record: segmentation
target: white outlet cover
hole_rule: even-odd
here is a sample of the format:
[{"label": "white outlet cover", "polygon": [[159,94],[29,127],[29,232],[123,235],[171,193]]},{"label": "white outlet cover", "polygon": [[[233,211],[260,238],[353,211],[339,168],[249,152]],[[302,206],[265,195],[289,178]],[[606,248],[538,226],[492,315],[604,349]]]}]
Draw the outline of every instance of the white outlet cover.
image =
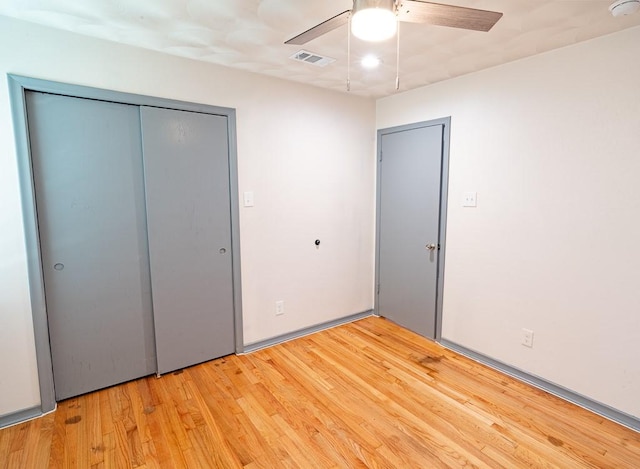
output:
[{"label": "white outlet cover", "polygon": [[477,192],[465,192],[463,195],[463,207],[476,207],[477,205]]}]

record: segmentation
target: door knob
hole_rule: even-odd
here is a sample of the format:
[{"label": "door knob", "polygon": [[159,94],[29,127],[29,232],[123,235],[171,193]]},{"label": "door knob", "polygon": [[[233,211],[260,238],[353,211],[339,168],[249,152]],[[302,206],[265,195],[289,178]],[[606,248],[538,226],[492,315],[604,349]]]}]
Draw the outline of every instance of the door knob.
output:
[{"label": "door knob", "polygon": [[428,244],[424,247],[429,250],[432,251],[436,249],[436,245],[432,243],[433,244]]}]

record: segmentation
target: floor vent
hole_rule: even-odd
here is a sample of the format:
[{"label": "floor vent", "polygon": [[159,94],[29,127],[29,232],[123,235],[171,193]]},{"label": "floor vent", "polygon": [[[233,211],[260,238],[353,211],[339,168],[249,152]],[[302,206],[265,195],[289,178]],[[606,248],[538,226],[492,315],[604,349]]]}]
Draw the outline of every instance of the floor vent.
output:
[{"label": "floor vent", "polygon": [[321,67],[323,67],[335,61],[335,59],[329,57],[321,56],[317,54],[305,50],[301,50],[289,57],[295,60],[304,62]]}]

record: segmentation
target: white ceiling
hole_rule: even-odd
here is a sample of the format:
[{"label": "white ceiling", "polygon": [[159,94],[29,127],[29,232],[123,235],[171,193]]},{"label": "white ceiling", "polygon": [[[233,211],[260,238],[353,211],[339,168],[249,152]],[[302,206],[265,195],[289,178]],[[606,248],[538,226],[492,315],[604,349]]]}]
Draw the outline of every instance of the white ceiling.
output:
[{"label": "white ceiling", "polygon": [[[352,0],[0,0],[0,14],[78,33],[263,74],[306,83],[334,90],[345,91],[347,74],[347,27],[342,27],[306,44],[302,48],[338,60],[323,68],[289,59],[302,47],[283,44],[285,40],[351,7]],[[400,55],[400,91],[411,89],[635,26],[640,24],[640,13],[627,17],[613,18],[607,9],[612,0],[439,0],[443,3],[504,12],[504,16],[489,33],[401,22]],[[379,44],[365,43],[354,39],[352,43],[351,70],[351,93],[376,98],[395,93],[396,44],[394,39]],[[383,61],[382,67],[372,71],[362,70],[357,61],[368,52],[380,56]]]}]

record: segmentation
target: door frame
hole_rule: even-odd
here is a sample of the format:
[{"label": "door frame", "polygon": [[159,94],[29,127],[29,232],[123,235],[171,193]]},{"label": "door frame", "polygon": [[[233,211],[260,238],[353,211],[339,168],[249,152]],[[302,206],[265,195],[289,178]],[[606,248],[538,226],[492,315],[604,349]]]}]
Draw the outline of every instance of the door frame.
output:
[{"label": "door frame", "polygon": [[441,341],[445,259],[446,245],[446,228],[449,170],[449,160],[450,138],[451,117],[442,118],[380,129],[377,130],[376,165],[376,227],[374,305],[374,314],[379,315],[380,255],[381,203],[381,179],[382,175],[381,166],[383,157],[382,152],[382,136],[425,127],[443,125],[443,135],[441,161],[439,215],[438,227],[439,237],[439,244],[437,266],[436,295],[435,341]]},{"label": "door frame", "polygon": [[43,413],[54,410],[56,406],[44,286],[35,194],[32,172],[32,165],[26,108],[26,92],[31,91],[48,93],[80,98],[134,105],[156,107],[223,116],[227,118],[231,228],[232,278],[235,352],[242,353],[244,345],[243,341],[239,215],[236,125],[236,109],[121,92],[7,74],[16,146],[27,259],[28,276],[35,342],[40,395],[40,406]]}]

